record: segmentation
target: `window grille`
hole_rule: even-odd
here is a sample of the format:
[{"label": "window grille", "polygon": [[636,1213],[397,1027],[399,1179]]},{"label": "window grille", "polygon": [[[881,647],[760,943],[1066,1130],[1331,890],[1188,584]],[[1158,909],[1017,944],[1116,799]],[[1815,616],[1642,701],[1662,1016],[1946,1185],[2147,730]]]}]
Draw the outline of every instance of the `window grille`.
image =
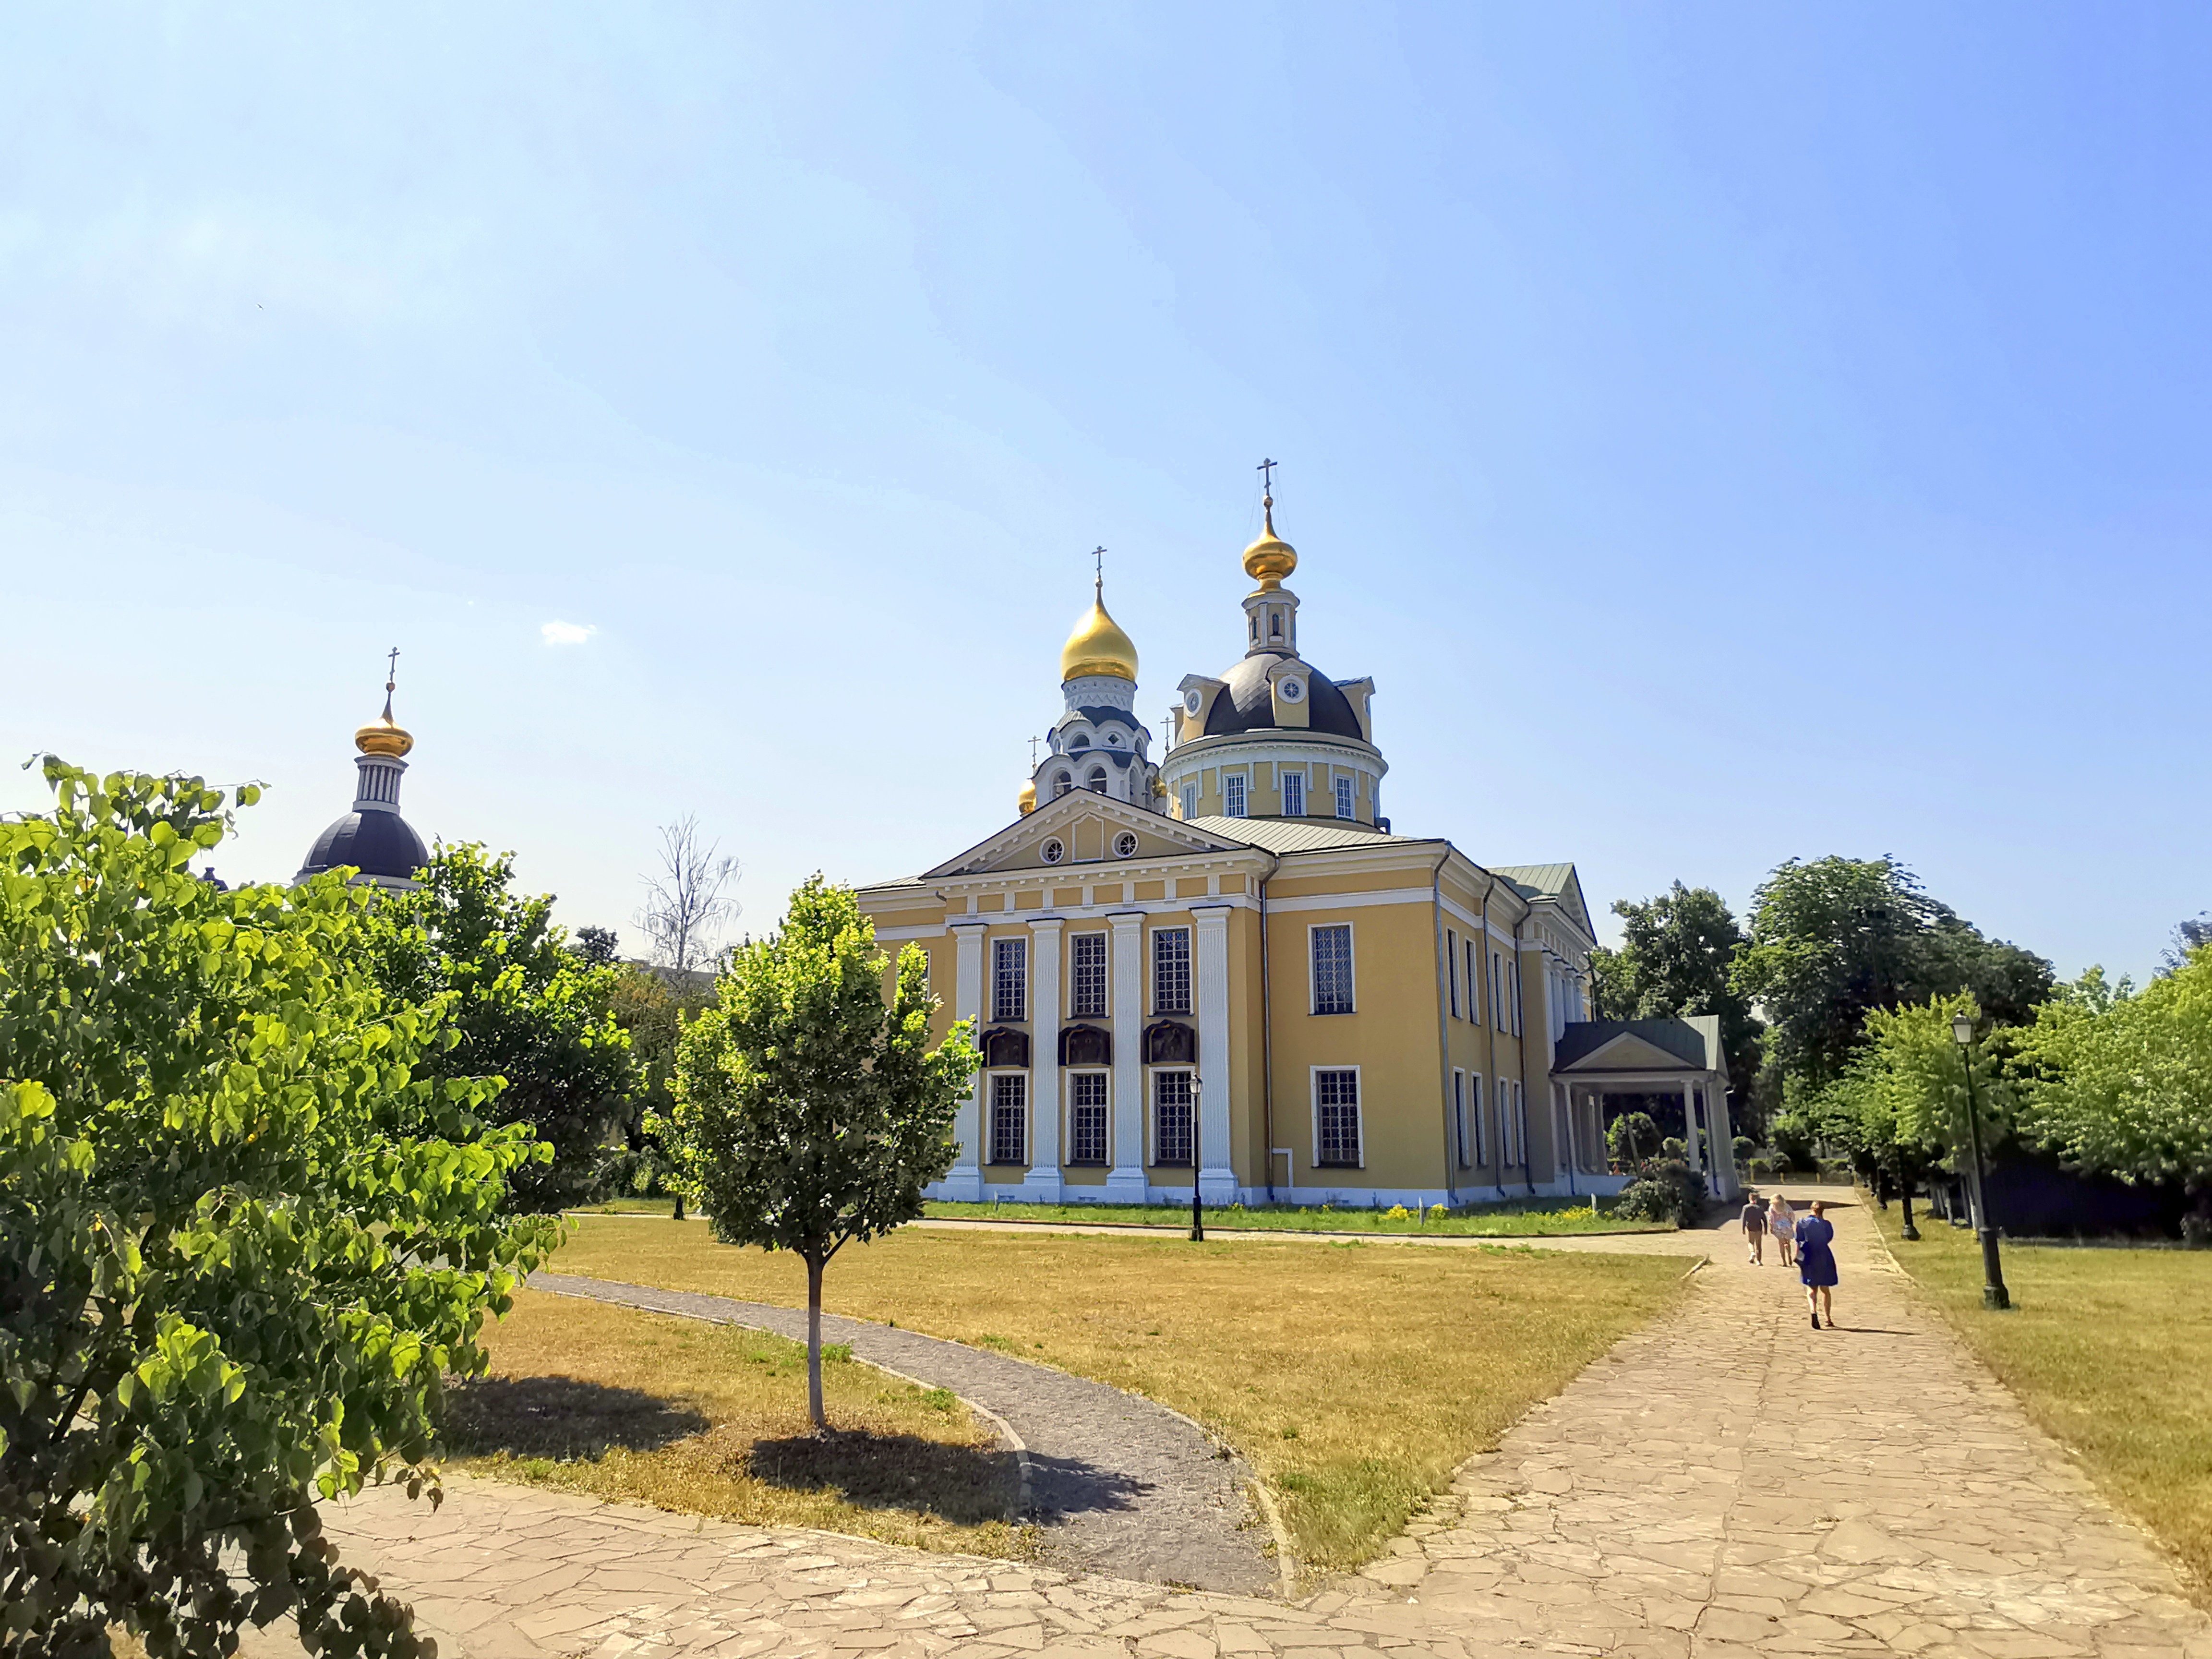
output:
[{"label": "window grille", "polygon": [[1224,815],[1232,817],[1247,817],[1246,792],[1246,779],[1242,774],[1226,774],[1222,777]]},{"label": "window grille", "polygon": [[1352,819],[1355,816],[1354,793],[1353,781],[1350,776],[1339,775],[1334,780],[1335,812],[1339,819]]},{"label": "window grille", "polygon": [[1061,772],[1055,775],[1054,782],[1054,795],[1056,799],[1071,792],[1074,787],[1073,774]]},{"label": "window grille", "polygon": [[1351,927],[1349,923],[1315,927],[1311,930],[1314,1012],[1317,1014],[1347,1014],[1353,1012],[1353,983]]},{"label": "window grille", "polygon": [[1189,1167],[1193,1160],[1191,1073],[1185,1071],[1161,1071],[1154,1073],[1155,1122],[1155,1164]]},{"label": "window grille", "polygon": [[1075,1017],[1103,1017],[1107,1012],[1108,961],[1107,936],[1102,933],[1073,935],[1071,941],[1071,1016]]},{"label": "window grille", "polygon": [[1080,1165],[1103,1165],[1107,1161],[1107,1074],[1102,1072],[1071,1073],[1070,1116],[1070,1164]]},{"label": "window grille", "polygon": [[990,1152],[991,1164],[1018,1165],[1026,1164],[1026,1076],[1018,1073],[993,1075]]},{"label": "window grille", "polygon": [[994,940],[994,1018],[1004,1021],[1020,1021],[1027,1019],[1026,940],[1016,938]]},{"label": "window grille", "polygon": [[1317,1115],[1317,1164],[1323,1166],[1356,1166],[1359,1164],[1358,1073],[1353,1069],[1320,1070],[1315,1073]]},{"label": "window grille", "polygon": [[1282,782],[1284,816],[1302,817],[1305,812],[1305,778],[1301,773],[1285,773]]},{"label": "window grille", "polygon": [[1190,933],[1185,927],[1158,930],[1152,934],[1154,958],[1154,1012],[1160,1014],[1188,1014],[1191,1011]]}]

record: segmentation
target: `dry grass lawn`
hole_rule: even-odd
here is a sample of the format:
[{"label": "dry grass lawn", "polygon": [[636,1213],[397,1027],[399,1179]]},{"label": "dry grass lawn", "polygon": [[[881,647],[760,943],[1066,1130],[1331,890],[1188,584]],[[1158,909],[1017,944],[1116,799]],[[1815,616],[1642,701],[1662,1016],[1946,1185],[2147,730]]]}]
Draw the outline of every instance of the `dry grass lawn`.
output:
[{"label": "dry grass lawn", "polygon": [[[1008,1352],[1136,1392],[1194,1416],[1238,1448],[1275,1493],[1300,1560],[1318,1568],[1347,1568],[1371,1558],[1467,1457],[1490,1447],[1529,1406],[1551,1395],[1623,1334],[1675,1303],[1686,1263],[1680,1260],[1481,1248],[1421,1251],[1395,1245],[1233,1243],[905,1230],[868,1247],[848,1246],[829,1267],[824,1303],[832,1310]],[[703,1224],[584,1218],[552,1266],[561,1272],[803,1307],[805,1273],[793,1257],[714,1244]]]},{"label": "dry grass lawn", "polygon": [[2014,1308],[1999,1315],[1981,1307],[1982,1259],[1973,1234],[1923,1217],[1918,1243],[1899,1239],[1900,1215],[1869,1204],[1893,1255],[1945,1313],[1968,1346],[2017,1396],[2037,1425],[2076,1452],[2106,1494],[2182,1558],[2199,1601],[2212,1607],[2212,1253],[2176,1250],[2004,1245],[2003,1271]]},{"label": "dry grass lawn", "polygon": [[805,1347],[778,1337],[542,1293],[520,1291],[513,1314],[489,1329],[490,1375],[457,1389],[450,1402],[447,1437],[459,1466],[477,1473],[758,1524],[818,1528],[939,1550],[1018,1557],[1030,1553],[1031,1531],[1006,1519],[1019,1486],[1014,1457],[951,1393],[913,1388],[830,1349],[824,1367],[825,1405],[840,1433],[823,1442],[808,1431]]}]

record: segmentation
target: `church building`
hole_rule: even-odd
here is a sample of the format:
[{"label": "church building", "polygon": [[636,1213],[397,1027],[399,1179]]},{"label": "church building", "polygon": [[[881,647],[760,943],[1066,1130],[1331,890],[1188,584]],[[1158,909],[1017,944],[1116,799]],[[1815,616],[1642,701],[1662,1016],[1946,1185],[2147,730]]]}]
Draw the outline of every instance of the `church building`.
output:
[{"label": "church building", "polygon": [[957,1018],[974,1021],[984,1063],[958,1120],[959,1158],[933,1198],[1187,1203],[1194,1180],[1205,1203],[1451,1204],[1617,1191],[1602,1140],[1607,1091],[1679,1091],[1693,1161],[1710,1164],[1722,1197],[1734,1191],[1724,1078],[1718,1054],[1674,1030],[1640,1032],[1587,1018],[1593,923],[1573,865],[1483,866],[1444,837],[1399,832],[1380,809],[1386,763],[1375,735],[1373,679],[1330,678],[1300,655],[1295,550],[1275,534],[1268,497],[1263,533],[1245,550],[1244,652],[1224,673],[1182,678],[1169,744],[1156,760],[1135,706],[1139,653],[1104,607],[1102,586],[1061,653],[1063,710],[1005,829],[918,876],[862,888],[859,900],[888,947],[912,940],[927,952],[940,1034]]},{"label": "church building", "polygon": [[349,880],[396,890],[414,889],[416,872],[428,863],[429,854],[419,833],[400,815],[399,787],[415,739],[394,721],[392,702],[396,677],[387,678],[386,701],[380,717],[356,731],[357,784],[351,810],[329,824],[315,839],[294,879],[295,884],[329,870],[349,867],[355,872]]}]

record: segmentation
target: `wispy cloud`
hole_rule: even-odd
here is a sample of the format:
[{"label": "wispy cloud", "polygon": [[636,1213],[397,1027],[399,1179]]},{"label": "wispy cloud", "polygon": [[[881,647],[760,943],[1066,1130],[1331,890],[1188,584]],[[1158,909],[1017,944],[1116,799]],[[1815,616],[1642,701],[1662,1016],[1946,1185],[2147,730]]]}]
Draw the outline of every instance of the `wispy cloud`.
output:
[{"label": "wispy cloud", "polygon": [[581,625],[557,620],[543,623],[541,633],[544,643],[549,646],[579,646],[586,642],[598,630],[594,625]]}]

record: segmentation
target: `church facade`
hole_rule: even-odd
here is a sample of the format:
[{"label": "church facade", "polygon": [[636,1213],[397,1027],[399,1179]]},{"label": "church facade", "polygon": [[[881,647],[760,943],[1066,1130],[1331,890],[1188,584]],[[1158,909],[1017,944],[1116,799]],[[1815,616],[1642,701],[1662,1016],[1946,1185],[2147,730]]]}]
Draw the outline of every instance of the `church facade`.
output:
[{"label": "church facade", "polygon": [[[1223,674],[1183,678],[1169,747],[1156,758],[1135,705],[1139,653],[1097,594],[1062,652],[1063,710],[1005,829],[918,876],[862,888],[859,899],[887,946],[914,941],[927,954],[940,1034],[956,1018],[974,1021],[984,1062],[958,1121],[959,1158],[933,1197],[1063,1202],[1187,1202],[1194,1180],[1206,1203],[1458,1204],[1617,1191],[1603,1146],[1604,1076],[1555,1072],[1555,1059],[1586,1048],[1591,919],[1572,864],[1486,867],[1443,837],[1397,832],[1379,808],[1386,763],[1374,736],[1372,679],[1326,677],[1299,654],[1294,550],[1274,533],[1269,500],[1265,532],[1246,550],[1245,653]],[[1708,1115],[1726,1146],[1725,1103],[1685,1088],[1686,1122]]]}]

